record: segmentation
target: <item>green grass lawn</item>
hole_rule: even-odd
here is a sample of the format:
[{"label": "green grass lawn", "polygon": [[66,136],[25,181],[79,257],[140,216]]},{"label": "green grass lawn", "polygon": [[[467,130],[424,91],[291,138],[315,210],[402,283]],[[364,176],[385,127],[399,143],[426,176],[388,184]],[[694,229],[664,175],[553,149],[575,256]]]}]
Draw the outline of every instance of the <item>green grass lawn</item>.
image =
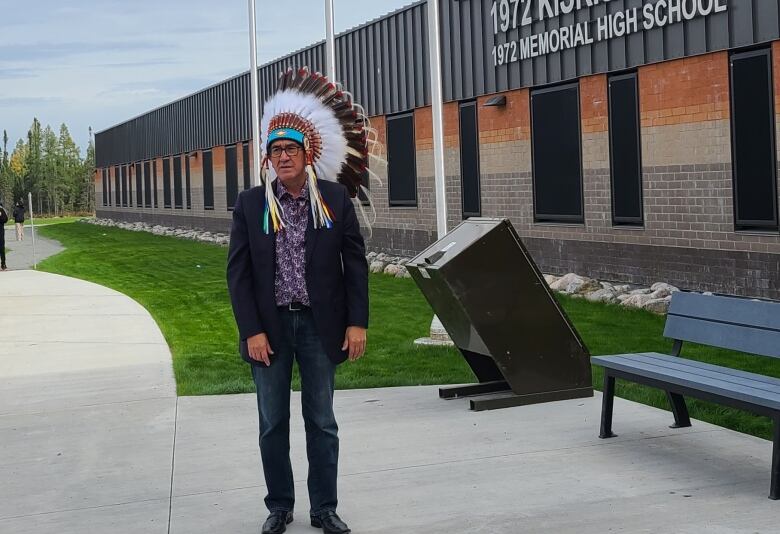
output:
[{"label": "green grass lawn", "polygon": [[[78,221],[82,219],[92,217],[90,216],[64,216],[60,217],[35,217],[34,221],[36,226],[47,226],[55,224],[59,224],[70,223]],[[30,226],[30,220],[28,215],[25,221],[25,226]]]},{"label": "green grass lawn", "polygon": [[[228,296],[225,278],[227,248],[173,238],[83,224],[61,224],[42,228],[41,233],[62,243],[67,250],[40,263],[39,269],[87,280],[110,287],[135,299],[149,311],[158,323],[172,351],[179,395],[222,394],[254,391],[247,365],[237,356],[237,335]],[[338,366],[337,388],[355,388],[472,382],[474,378],[462,357],[454,349],[413,346],[413,339],[427,335],[433,313],[412,280],[373,275],[370,279],[371,305],[371,322],[366,356],[357,362]],[[664,318],[642,311],[560,297],[560,301],[593,355],[637,351],[670,352],[672,343],[662,337]],[[699,401],[689,401],[692,417],[767,438],[771,435],[770,419]],[[683,354],[700,360],[780,377],[780,361],[687,344]],[[654,389],[618,381],[618,396],[667,409],[665,394]],[[594,367],[594,386],[601,388],[601,369]],[[619,433],[619,409],[616,413],[616,429]]]}]

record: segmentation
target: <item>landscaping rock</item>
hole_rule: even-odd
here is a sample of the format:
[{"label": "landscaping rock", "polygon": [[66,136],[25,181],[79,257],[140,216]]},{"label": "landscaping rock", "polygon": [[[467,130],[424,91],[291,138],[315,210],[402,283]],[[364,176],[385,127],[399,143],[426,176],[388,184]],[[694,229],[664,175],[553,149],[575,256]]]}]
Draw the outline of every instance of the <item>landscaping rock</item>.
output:
[{"label": "landscaping rock", "polygon": [[549,286],[551,287],[552,290],[559,291],[565,291],[568,286],[573,282],[584,282],[583,278],[579,276],[574,273],[568,273]]},{"label": "landscaping rock", "polygon": [[399,266],[391,263],[392,264],[389,264],[385,267],[383,272],[388,275],[395,276],[399,271]]},{"label": "landscaping rock", "polygon": [[583,278],[583,282],[579,284],[573,282],[567,287],[567,291],[571,294],[580,294],[584,295],[588,293],[602,289],[600,284],[597,280],[588,278]]},{"label": "landscaping rock", "polygon": [[664,298],[670,295],[674,292],[680,291],[674,286],[664,283],[660,282],[654,284],[651,287],[652,292],[651,295],[654,299]]},{"label": "landscaping rock", "polygon": [[639,288],[641,289],[636,289],[629,292],[630,295],[649,295],[653,291],[649,288]]},{"label": "landscaping rock", "polygon": [[381,273],[383,272],[385,267],[385,263],[381,261],[377,260],[373,260],[375,261],[372,261],[369,268],[371,273]]},{"label": "landscaping rock", "polygon": [[411,276],[407,269],[403,265],[399,265],[398,267],[398,271],[395,276],[397,278],[411,278]]},{"label": "landscaping rock", "polygon": [[647,294],[632,294],[626,299],[622,301],[622,305],[628,307],[643,308],[645,304],[654,299]]},{"label": "landscaping rock", "polygon": [[550,286],[559,280],[559,277],[549,274],[545,274],[544,277],[545,280],[548,285],[549,286]]},{"label": "landscaping rock", "polygon": [[643,306],[643,308],[648,311],[659,314],[667,314],[671,300],[670,298],[657,298],[647,301]]},{"label": "landscaping rock", "polygon": [[602,289],[595,291],[589,293],[585,295],[585,299],[592,302],[600,302],[613,303],[617,301],[615,293],[610,289],[602,288]]}]

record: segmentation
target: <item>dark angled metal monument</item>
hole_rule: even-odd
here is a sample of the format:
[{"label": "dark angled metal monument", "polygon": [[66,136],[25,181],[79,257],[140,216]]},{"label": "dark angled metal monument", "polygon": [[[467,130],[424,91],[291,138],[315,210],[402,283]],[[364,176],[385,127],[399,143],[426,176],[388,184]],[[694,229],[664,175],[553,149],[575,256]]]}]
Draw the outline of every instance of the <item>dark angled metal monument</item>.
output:
[{"label": "dark angled metal monument", "polygon": [[508,219],[470,218],[409,262],[406,267],[477,377],[480,383],[439,389],[441,398],[486,395],[470,399],[471,409],[475,411],[593,396],[589,352],[568,318],[553,296],[542,275]]}]

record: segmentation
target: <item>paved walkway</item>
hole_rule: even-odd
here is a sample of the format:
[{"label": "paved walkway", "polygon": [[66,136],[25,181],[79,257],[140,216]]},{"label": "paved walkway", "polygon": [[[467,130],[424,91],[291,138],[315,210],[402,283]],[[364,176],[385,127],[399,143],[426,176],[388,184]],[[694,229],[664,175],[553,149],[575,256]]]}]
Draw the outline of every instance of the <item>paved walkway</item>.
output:
[{"label": "paved walkway", "polygon": [[[90,284],[52,275],[23,271],[0,276],[0,304],[14,314],[0,314],[0,533],[5,534],[165,534],[255,534],[265,516],[253,394],[175,398],[169,352],[154,322],[140,306],[115,292]],[[434,386],[338,391],[335,403],[341,429],[340,512],[356,533],[657,533],[776,533],[779,503],[767,499],[771,443],[697,421],[691,429],[671,430],[669,413],[616,398],[615,429],[621,436],[611,440],[597,439],[600,397],[487,412],[468,412],[466,400],[439,401]],[[291,534],[314,533],[307,520],[305,445],[299,395],[294,394],[291,425],[293,461],[298,498]]]},{"label": "paved walkway", "polygon": [[[5,238],[7,253],[7,266],[9,270],[31,269],[34,265],[31,226],[24,226],[25,238],[21,241],[16,241],[16,233],[13,223],[7,223],[5,226]],[[35,243],[35,256],[39,262],[48,257],[56,254],[65,249],[58,242],[41,237],[36,224]]]}]

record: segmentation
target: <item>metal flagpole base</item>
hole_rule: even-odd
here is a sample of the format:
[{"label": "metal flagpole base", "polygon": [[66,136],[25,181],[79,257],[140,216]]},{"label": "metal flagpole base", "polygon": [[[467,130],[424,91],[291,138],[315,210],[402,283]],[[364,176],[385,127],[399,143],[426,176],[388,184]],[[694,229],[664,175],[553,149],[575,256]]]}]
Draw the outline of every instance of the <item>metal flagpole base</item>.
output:
[{"label": "metal flagpole base", "polygon": [[512,393],[497,395],[489,397],[470,400],[470,409],[473,411],[480,411],[528,405],[547,402],[580,398],[592,397],[593,393],[592,388],[577,388],[572,389],[532,394],[518,395]]}]

